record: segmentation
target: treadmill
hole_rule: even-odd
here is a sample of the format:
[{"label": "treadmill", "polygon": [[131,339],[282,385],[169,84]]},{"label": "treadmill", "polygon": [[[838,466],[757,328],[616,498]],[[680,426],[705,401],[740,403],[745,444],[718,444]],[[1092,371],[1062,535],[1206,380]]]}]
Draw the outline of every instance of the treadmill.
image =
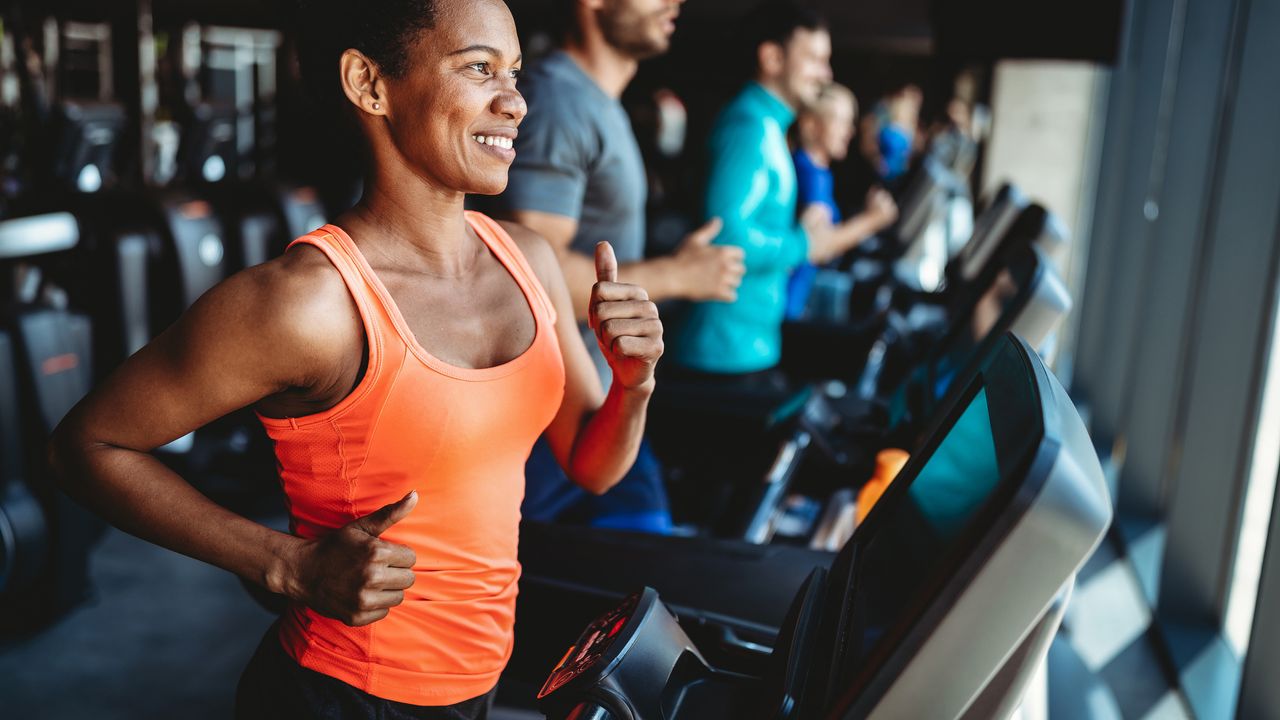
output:
[{"label": "treadmill", "polygon": [[969,714],[1009,715],[1056,629],[1072,579],[1107,531],[1112,511],[1097,456],[1069,397],[1024,341],[1007,334],[994,355],[964,389],[925,444],[831,564],[815,568],[794,588],[784,616],[778,607],[780,631],[769,644],[741,640],[733,630],[687,613],[652,588],[641,588],[598,616],[558,658],[538,693],[539,706],[548,717],[598,720],[648,718],[960,718]]},{"label": "treadmill", "polygon": [[[782,534],[824,547],[837,548],[839,541],[818,541],[814,532],[832,510],[828,500],[850,485],[849,478],[867,479],[872,475],[876,452],[889,446],[910,450],[954,377],[968,377],[987,352],[981,351],[1006,331],[1015,331],[1038,349],[1071,309],[1071,297],[1042,251],[1030,242],[1050,216],[1036,206],[1023,210],[998,252],[991,253],[980,274],[986,286],[981,294],[960,299],[945,333],[907,370],[882,364],[869,366],[857,387],[839,397],[803,388],[792,398],[724,397],[713,389],[691,387],[675,388],[678,405],[663,394],[673,392],[660,378],[650,435],[666,460],[673,458],[672,446],[685,453],[674,466],[697,472],[672,494],[719,536],[740,538],[756,543],[770,542],[779,526],[790,528]],[[852,502],[851,492],[844,492],[845,504]],[[700,437],[704,442],[690,444],[689,437]],[[893,356],[901,365],[908,358]],[[673,494],[685,489],[685,498]]]},{"label": "treadmill", "polygon": [[[976,340],[969,335],[970,325],[948,338],[916,372],[880,399],[840,410],[860,418],[837,427],[808,418],[794,427],[790,448],[785,444],[770,472],[747,488],[757,503],[749,516],[752,523],[735,539],[671,537],[525,521],[521,527],[520,559],[523,566],[522,589],[572,589],[579,598],[587,590],[602,598],[616,597],[639,584],[655,585],[670,602],[735,621],[735,630],[754,639],[774,633],[790,592],[813,567],[829,565],[834,554],[821,549],[832,546],[825,520],[852,498],[841,488],[856,489],[871,476],[877,451],[887,447],[899,447],[917,453],[971,379],[1000,351],[1008,331],[1033,339],[1046,335],[1061,319],[1070,303],[1056,305],[1065,299],[1065,289],[1036,247],[1024,247],[1010,259],[1009,272],[1016,286],[1012,295],[1000,297],[999,285],[985,302],[999,301],[1004,311]],[[799,520],[792,514],[790,500],[797,495],[811,499],[817,511]],[[537,605],[538,592],[522,590],[521,604]],[[542,623],[526,628],[542,636],[551,631]],[[525,660],[525,649],[517,643],[517,661]],[[734,581],[735,573],[752,579]]]},{"label": "treadmill", "polygon": [[93,358],[89,317],[66,308],[66,294],[49,281],[43,267],[59,255],[76,248],[80,238],[77,221],[70,213],[61,212],[0,220],[0,287],[4,288],[0,304],[0,638],[28,632],[88,596],[88,552],[107,525],[52,485],[42,449],[54,427],[92,386]]},{"label": "treadmill", "polygon": [[[848,531],[837,520],[852,513],[859,479],[869,479],[875,471],[877,452],[891,447],[916,453],[941,419],[941,410],[955,403],[967,380],[979,374],[983,365],[997,352],[1005,334],[1012,332],[1037,351],[1072,309],[1069,293],[1041,249],[1026,245],[1015,250],[987,292],[979,298],[968,323],[957,323],[929,357],[888,395],[867,401],[853,396],[829,401],[846,420],[827,433],[824,444],[835,452],[810,453],[783,501],[759,511],[771,516],[762,541],[801,542],[813,548],[837,548]],[[798,504],[796,494],[823,508],[815,522],[787,511]]]},{"label": "treadmill", "polygon": [[[945,322],[948,304],[965,292],[982,292],[999,266],[997,254],[1029,242],[1039,243],[1046,230],[1036,227],[1035,217],[1022,218],[1030,203],[1015,186],[1004,184],[978,218],[973,232],[956,256],[946,265],[944,282],[937,291],[923,291],[900,282],[884,268],[874,272],[875,261],[861,261],[847,272],[856,278],[847,308],[811,307],[813,317],[784,323],[782,367],[791,375],[799,378],[855,380],[862,369],[860,359],[868,356],[877,340],[889,336],[908,334],[922,324]],[[860,318],[854,323],[824,319],[845,316]],[[835,270],[823,270],[819,272],[842,273]]]},{"label": "treadmill", "polygon": [[[939,339],[965,322],[1017,250],[1033,244],[1050,226],[1051,215],[1038,204],[1017,211],[1015,219],[993,218],[988,226],[992,235],[1003,229],[993,246],[971,281],[952,285],[946,293],[917,293],[919,302],[930,304],[939,317],[922,328],[894,309],[889,312],[889,327],[875,321],[862,328],[821,324],[802,334],[784,329],[782,368],[793,382],[790,387],[727,390],[698,378],[673,377],[660,369],[659,383],[650,407],[649,436],[662,463],[671,470],[671,500],[679,522],[695,522],[721,536],[749,537],[761,541],[760,492],[743,492],[742,479],[768,478],[763,501],[773,503],[781,499],[775,489],[783,487],[812,442],[820,442],[839,417],[857,418],[860,414],[834,410],[819,391],[797,382],[840,379],[870,392],[857,396],[867,400],[876,389],[895,386],[928,355]],[[1012,190],[992,212],[1006,216],[1018,202]],[[876,361],[864,368],[868,356]]]},{"label": "treadmill", "polygon": [[[1036,311],[1047,286],[1062,289],[1038,248],[1025,247],[1022,262],[1013,262],[1013,274],[1026,286],[1005,302],[1005,311],[981,343],[952,348],[943,358],[962,369],[950,376],[950,392],[924,395],[924,388],[937,388],[938,369],[920,373],[926,380],[903,385],[889,404],[894,417],[883,426],[861,427],[840,464],[804,447],[792,462],[791,477],[767,477],[755,515],[763,519],[760,536],[745,535],[736,540],[670,537],[526,521],[521,528],[520,559],[524,568],[516,630],[518,639],[511,664],[512,672],[526,679],[533,670],[556,661],[559,641],[638,584],[653,585],[683,618],[691,618],[706,632],[718,637],[730,633],[744,643],[765,647],[772,641],[791,594],[813,568],[829,567],[835,555],[824,548],[838,547],[844,531],[828,518],[838,518],[852,500],[852,489],[869,477],[876,452],[887,446],[914,448],[917,455],[947,419],[944,409],[957,403],[967,384],[1007,343],[1006,331],[1023,329],[1035,336],[1048,330],[1040,321],[1047,313]],[[797,494],[820,509],[802,523],[791,513]],[[516,692],[511,681],[504,681],[503,693]]]}]

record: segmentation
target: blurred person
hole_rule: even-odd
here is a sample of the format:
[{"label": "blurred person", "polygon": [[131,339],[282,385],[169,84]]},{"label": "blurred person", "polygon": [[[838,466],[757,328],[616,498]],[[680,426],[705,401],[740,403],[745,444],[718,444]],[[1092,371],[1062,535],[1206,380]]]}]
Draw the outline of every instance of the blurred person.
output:
[{"label": "blurred person", "polygon": [[[512,141],[527,109],[515,85],[522,57],[512,15],[500,0],[407,0],[380,3],[376,11],[336,0],[303,2],[300,57],[304,78],[362,133],[368,158],[363,198],[336,221],[296,240],[283,256],[235,275],[214,288],[75,407],[56,431],[50,450],[63,488],[130,533],[238,574],[290,599],[289,608],[267,632],[241,678],[235,708],[239,718],[480,718],[486,715],[496,683],[511,654],[519,562],[516,549],[525,458],[541,433],[574,482],[600,493],[618,481],[637,455],[661,344],[661,322],[642,288],[617,282],[617,263],[607,242],[596,247],[594,288],[583,302],[598,346],[614,372],[606,395],[574,321],[577,314],[552,249],[531,231],[464,210],[466,193],[498,193],[506,186]],[[272,439],[290,515],[290,533],[277,532],[215,504],[150,454],[156,448],[242,406],[254,408]]]},{"label": "blurred person", "polygon": [[890,184],[905,174],[909,168],[918,143],[917,133],[923,94],[919,87],[908,83],[882,101],[879,112],[881,119],[878,125],[877,146],[880,159],[880,168],[882,179]]},{"label": "blurred person", "polygon": [[[842,214],[836,202],[831,164],[846,159],[854,133],[857,105],[855,95],[846,87],[833,83],[823,88],[815,102],[801,107],[794,127],[797,146],[792,156],[796,172],[798,203],[799,208],[819,207],[825,211],[832,223],[842,225],[852,234],[868,237],[894,222],[897,216],[897,208],[892,198],[883,188],[873,187],[867,192],[863,212],[842,223]],[[786,318],[795,320],[803,315],[818,267],[807,260],[793,271],[788,284]]]},{"label": "blurred person", "polygon": [[[579,321],[586,323],[587,300],[595,280],[592,256],[596,243],[607,239],[616,249],[621,280],[644,286],[654,302],[677,298],[721,302],[733,300],[744,270],[741,249],[710,245],[721,224],[714,218],[688,236],[671,255],[645,260],[647,178],[641,151],[620,98],[642,60],[666,52],[683,0],[558,0],[566,5],[570,23],[561,46],[528,69],[519,82],[530,111],[515,142],[516,157],[511,167],[507,189],[496,201],[500,213],[544,236],[556,251]],[[661,468],[646,443],[641,447],[636,464],[617,486],[601,497],[592,496],[568,480],[558,467],[545,442],[539,442],[529,460],[524,518],[584,522],[596,526],[656,532],[669,532],[671,521]],[[602,353],[592,353],[605,384],[610,371]],[[583,324],[584,337],[591,337],[592,330]]]},{"label": "blurred person", "polygon": [[704,214],[723,220],[723,228],[713,243],[743,248],[746,271],[734,302],[695,302],[673,342],[671,355],[680,368],[706,380],[746,386],[779,387],[786,383],[775,371],[781,356],[781,329],[786,307],[786,287],[791,271],[806,260],[822,263],[856,246],[866,235],[861,228],[832,224],[828,211],[814,205],[797,221],[797,178],[786,136],[798,107],[816,102],[823,87],[831,82],[831,39],[824,20],[816,11],[786,0],[770,0],[753,12],[747,31],[754,77],[717,117],[710,138]]}]

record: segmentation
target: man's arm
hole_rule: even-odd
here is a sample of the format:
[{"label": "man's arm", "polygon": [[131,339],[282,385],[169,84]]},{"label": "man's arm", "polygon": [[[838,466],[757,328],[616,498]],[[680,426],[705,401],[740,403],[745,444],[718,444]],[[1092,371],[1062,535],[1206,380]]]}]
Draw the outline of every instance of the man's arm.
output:
[{"label": "man's arm", "polygon": [[[733,301],[744,270],[741,248],[714,246],[710,243],[720,231],[721,225],[718,219],[713,219],[687,236],[673,255],[620,264],[618,268],[619,282],[645,287],[651,300],[657,302],[669,299],[685,299]],[[530,229],[545,238],[556,252],[577,320],[585,321],[591,290],[596,281],[596,271],[593,258],[572,249],[571,245],[579,224],[573,217],[532,210],[514,210],[508,214],[513,221]]]}]

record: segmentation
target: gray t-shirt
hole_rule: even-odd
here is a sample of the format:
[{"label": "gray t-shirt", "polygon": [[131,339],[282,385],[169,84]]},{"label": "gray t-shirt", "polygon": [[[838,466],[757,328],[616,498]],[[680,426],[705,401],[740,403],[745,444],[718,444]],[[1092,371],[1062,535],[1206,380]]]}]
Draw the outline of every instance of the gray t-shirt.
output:
[{"label": "gray t-shirt", "polygon": [[[528,113],[521,124],[515,144],[516,156],[510,169],[507,190],[495,200],[499,209],[538,211],[575,218],[579,224],[570,248],[592,257],[597,241],[610,241],[620,262],[641,260],[644,250],[647,183],[643,160],[628,117],[620,102],[606,94],[567,54],[557,50],[524,71],[517,86],[528,104]],[[594,337],[584,326],[584,339],[607,388],[609,373]]]}]

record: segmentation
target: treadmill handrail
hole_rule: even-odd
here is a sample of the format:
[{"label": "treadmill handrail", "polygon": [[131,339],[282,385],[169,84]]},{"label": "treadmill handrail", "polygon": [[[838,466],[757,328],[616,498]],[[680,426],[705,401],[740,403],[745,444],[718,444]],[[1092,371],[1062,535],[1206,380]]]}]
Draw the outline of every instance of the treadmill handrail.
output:
[{"label": "treadmill handrail", "polygon": [[45,214],[22,217],[0,221],[0,260],[24,258],[70,250],[78,245],[80,237],[79,224],[70,212],[56,212]]}]

